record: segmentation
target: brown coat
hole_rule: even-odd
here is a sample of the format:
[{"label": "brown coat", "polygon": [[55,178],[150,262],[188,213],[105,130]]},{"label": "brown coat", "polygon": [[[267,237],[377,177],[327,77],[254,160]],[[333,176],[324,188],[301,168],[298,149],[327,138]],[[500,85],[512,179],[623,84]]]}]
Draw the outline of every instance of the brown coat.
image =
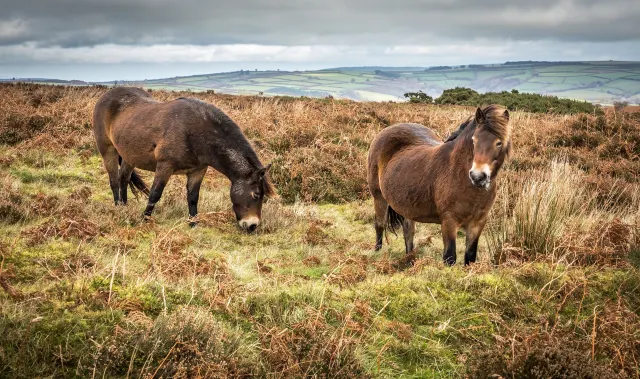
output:
[{"label": "brown coat", "polygon": [[[464,228],[471,239],[470,244],[476,244],[496,195],[497,187],[495,179],[510,149],[508,114],[493,105],[477,112],[476,119],[464,123],[454,138],[445,143],[437,137],[433,131],[419,124],[396,124],[382,130],[371,143],[368,160],[368,185],[374,200],[376,215],[376,249],[381,249],[383,229],[402,222],[407,254],[413,250],[414,222],[442,224],[446,258],[455,263],[455,234],[460,227]],[[474,164],[483,165],[492,173],[479,185],[469,178]],[[468,255],[469,260],[475,260],[475,250]],[[446,252],[452,242],[454,251]]]},{"label": "brown coat", "polygon": [[196,216],[200,185],[208,167],[212,167],[229,178],[231,182],[231,198],[236,216],[241,226],[252,231],[259,223],[263,197],[275,194],[266,174],[269,166],[264,167],[241,130],[227,115],[212,105],[195,99],[181,98],[164,103],[156,101],[145,91],[137,88],[117,87],[107,92],[98,100],[93,113],[93,132],[109,176],[116,204],[127,201],[127,184],[131,182],[141,189],[147,189],[133,170],[137,168],[155,172],[154,183],[149,191],[149,202],[145,211],[145,216],[150,216],[170,176],[177,174],[187,174],[189,213],[192,218]]}]

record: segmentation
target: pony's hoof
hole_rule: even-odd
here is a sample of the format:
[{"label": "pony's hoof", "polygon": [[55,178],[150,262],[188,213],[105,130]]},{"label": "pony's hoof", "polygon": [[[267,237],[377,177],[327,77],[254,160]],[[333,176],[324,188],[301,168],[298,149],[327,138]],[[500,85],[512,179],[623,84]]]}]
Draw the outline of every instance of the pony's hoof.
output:
[{"label": "pony's hoof", "polygon": [[188,224],[190,228],[195,228],[197,226],[197,222],[193,221],[189,221]]},{"label": "pony's hoof", "polygon": [[143,214],[142,217],[142,221],[145,222],[152,222],[155,220],[149,215]]},{"label": "pony's hoof", "polygon": [[380,245],[376,244],[378,245],[375,245],[374,251],[378,251],[381,250],[382,246],[380,243]]}]

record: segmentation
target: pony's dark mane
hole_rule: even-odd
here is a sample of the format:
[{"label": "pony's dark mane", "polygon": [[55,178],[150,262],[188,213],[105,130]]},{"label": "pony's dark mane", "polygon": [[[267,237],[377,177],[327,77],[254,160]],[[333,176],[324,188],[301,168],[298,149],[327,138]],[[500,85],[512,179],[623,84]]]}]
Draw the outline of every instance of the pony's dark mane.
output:
[{"label": "pony's dark mane", "polygon": [[508,141],[510,138],[510,134],[511,130],[509,122],[509,118],[505,116],[506,109],[495,104],[492,104],[482,109],[485,116],[485,121],[482,127],[504,141]]},{"label": "pony's dark mane", "polygon": [[[505,109],[495,104],[481,108],[485,116],[485,121],[482,127],[504,141],[508,141],[510,137],[509,119],[504,116]],[[453,141],[466,130],[469,130],[471,134],[475,131],[477,124],[474,116],[470,116],[467,120],[462,123],[457,130],[456,130],[449,136],[445,142]]]},{"label": "pony's dark mane", "polygon": [[[237,151],[256,169],[260,169],[264,168],[257,155],[253,147],[242,132],[240,128],[228,115],[218,108],[211,104],[195,99],[187,99],[196,101],[207,106],[207,114],[214,123],[219,125],[225,132],[232,137],[228,140],[233,143],[233,148]],[[267,173],[263,178],[263,192],[265,197],[273,197],[277,196],[275,189]]]},{"label": "pony's dark mane", "polygon": [[464,122],[460,125],[458,129],[453,132],[452,133],[447,139],[444,143],[449,142],[455,140],[474,119],[471,117]]}]

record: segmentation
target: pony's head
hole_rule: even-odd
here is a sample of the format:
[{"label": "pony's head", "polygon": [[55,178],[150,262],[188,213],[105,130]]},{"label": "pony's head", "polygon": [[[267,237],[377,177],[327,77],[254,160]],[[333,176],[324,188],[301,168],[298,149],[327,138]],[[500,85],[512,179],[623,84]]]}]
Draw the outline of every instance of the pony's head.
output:
[{"label": "pony's head", "polygon": [[230,192],[233,209],[240,227],[249,233],[255,231],[259,224],[261,219],[261,212],[264,199],[275,195],[275,191],[267,176],[271,163],[265,167],[255,169],[249,174],[232,182]]},{"label": "pony's head", "polygon": [[495,176],[504,162],[509,153],[511,145],[510,137],[511,133],[508,110],[495,105],[490,105],[482,109],[477,108],[474,121],[476,125],[472,136],[473,146],[473,161],[472,166],[469,172],[469,178],[474,186],[482,188],[489,189],[492,180]]}]

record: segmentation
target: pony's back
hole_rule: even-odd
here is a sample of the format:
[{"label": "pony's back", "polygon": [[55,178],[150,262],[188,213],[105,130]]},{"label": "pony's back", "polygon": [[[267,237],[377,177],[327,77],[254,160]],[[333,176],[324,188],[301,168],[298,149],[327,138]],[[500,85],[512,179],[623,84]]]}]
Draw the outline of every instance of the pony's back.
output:
[{"label": "pony's back", "polygon": [[432,130],[420,124],[412,123],[403,123],[390,126],[382,130],[374,139],[371,144],[369,151],[369,165],[373,164],[372,160],[376,161],[375,163],[383,165],[391,159],[393,155],[403,150],[404,148],[417,145],[424,145],[437,146],[443,143]]},{"label": "pony's back", "polygon": [[375,137],[370,146],[368,158],[367,177],[368,185],[371,193],[374,197],[380,194],[380,188],[379,177],[387,163],[397,154],[407,148],[422,145],[437,147],[443,143],[432,130],[420,124],[412,123],[403,123],[399,124],[395,124],[384,129]]},{"label": "pony's back", "polygon": [[149,93],[139,88],[125,87],[116,87],[103,94],[98,100],[94,109],[93,118],[95,128],[103,123],[107,122],[116,118],[118,114],[128,106],[136,103],[141,100],[147,102],[156,102]]}]

